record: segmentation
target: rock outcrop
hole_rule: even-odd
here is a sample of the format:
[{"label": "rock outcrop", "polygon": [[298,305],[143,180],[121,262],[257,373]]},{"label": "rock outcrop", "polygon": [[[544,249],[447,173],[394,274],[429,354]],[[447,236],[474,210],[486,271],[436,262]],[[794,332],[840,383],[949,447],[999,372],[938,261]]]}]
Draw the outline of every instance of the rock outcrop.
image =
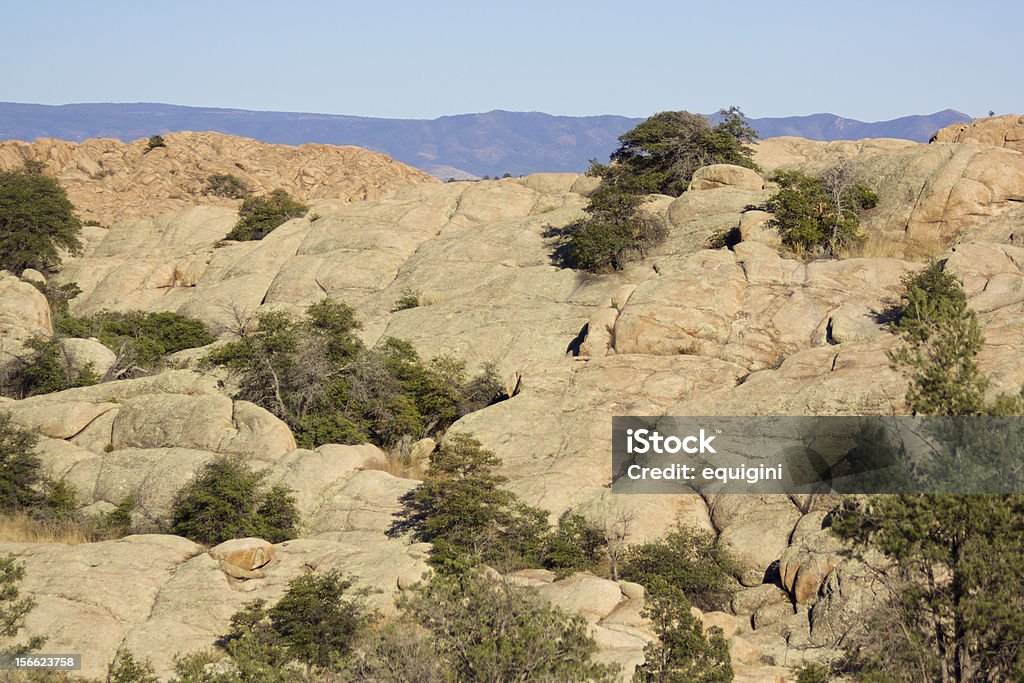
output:
[{"label": "rock outcrop", "polygon": [[46,173],[59,179],[82,218],[107,226],[126,218],[150,217],[194,205],[210,203],[235,208],[241,202],[205,194],[207,178],[212,174],[234,174],[251,193],[264,194],[281,187],[300,200],[328,198],[347,202],[374,199],[402,186],[438,182],[434,177],[381,154],[359,148],[317,144],[297,146],[276,145],[214,132],[183,132],[164,135],[165,147],[149,148],[146,138],[127,143],[115,139],[99,138],[77,143],[47,138],[30,143],[18,141],[0,142],[0,170],[19,168],[26,160],[43,163]]},{"label": "rock outcrop", "polygon": [[976,119],[967,123],[953,124],[937,131],[932,139],[932,143],[969,143],[1006,148],[1020,152],[1024,152],[1024,116],[1014,114]]}]

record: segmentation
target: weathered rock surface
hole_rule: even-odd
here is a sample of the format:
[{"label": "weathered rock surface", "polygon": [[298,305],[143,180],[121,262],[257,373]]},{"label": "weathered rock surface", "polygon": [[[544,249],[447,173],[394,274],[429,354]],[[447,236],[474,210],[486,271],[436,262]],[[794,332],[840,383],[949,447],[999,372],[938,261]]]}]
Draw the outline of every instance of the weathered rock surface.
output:
[{"label": "weathered rock surface", "polygon": [[953,124],[937,131],[933,137],[932,142],[941,143],[972,143],[982,145],[1002,147],[1024,153],[1024,116],[1013,114],[976,119],[968,123]]},{"label": "weathered rock surface", "polygon": [[252,193],[263,194],[281,187],[300,200],[329,198],[345,201],[371,200],[401,186],[437,182],[432,176],[380,154],[359,148],[316,144],[293,146],[268,144],[251,139],[211,132],[185,132],[163,135],[166,146],[147,151],[147,138],[125,143],[115,139],[99,138],[76,143],[47,138],[30,143],[19,141],[0,142],[0,170],[19,168],[25,161],[43,162],[46,174],[58,177],[81,216],[108,226],[124,218],[153,216],[200,203],[213,203],[236,209],[240,202],[205,194],[207,176],[217,173],[235,174]]}]

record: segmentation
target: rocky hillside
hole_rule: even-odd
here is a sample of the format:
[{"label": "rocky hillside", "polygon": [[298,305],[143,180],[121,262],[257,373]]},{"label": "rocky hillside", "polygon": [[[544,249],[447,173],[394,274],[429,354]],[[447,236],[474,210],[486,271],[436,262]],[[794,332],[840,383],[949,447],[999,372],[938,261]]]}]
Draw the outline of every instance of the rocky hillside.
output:
[{"label": "rocky hillside", "polygon": [[83,219],[109,225],[128,217],[150,217],[199,204],[213,204],[237,209],[238,201],[220,198],[204,192],[210,174],[231,174],[239,178],[248,190],[259,195],[281,187],[300,200],[330,198],[346,202],[374,199],[402,186],[435,181],[431,176],[379,154],[359,148],[312,144],[296,147],[268,144],[224,134],[183,132],[164,135],[165,146],[150,149],[147,138],[125,143],[115,139],[99,138],[77,143],[47,138],[30,143],[18,141],[0,142],[0,169],[18,168],[26,161],[43,162],[47,174],[58,177]]},{"label": "rocky hillside", "polygon": [[[546,229],[578,219],[595,180],[571,174],[543,174],[490,182],[438,184],[376,155],[346,149],[270,147],[236,140],[246,179],[267,188],[280,183],[309,201],[316,216],[291,220],[260,242],[224,243],[236,207],[197,196],[202,174],[223,169],[199,152],[223,137],[168,136],[168,147],[143,154],[144,142],[36,143],[85,211],[105,212],[111,226],[94,230],[85,253],[66,262],[54,283],[77,283],[83,293],[70,303],[75,313],[117,310],[175,311],[205,320],[225,340],[238,316],[276,310],[296,313],[326,295],[354,306],[368,345],[390,336],[410,340],[424,357],[449,353],[475,367],[495,362],[511,398],[463,417],[451,430],[471,433],[500,457],[512,491],[556,515],[570,509],[598,521],[630,514],[633,541],[659,537],[678,519],[714,533],[741,561],[730,611],[701,616],[726,630],[739,681],[782,681],[793,665],[829,654],[878,588],[870,570],[843,557],[821,523],[835,497],[610,494],[608,427],[612,415],[890,414],[902,412],[907,378],[891,368],[886,353],[897,343],[879,316],[924,257],[944,255],[979,313],[987,343],[978,363],[993,380],[990,390],[1016,392],[1023,383],[1024,250],[1015,231],[1024,223],[1024,154],[1002,146],[872,140],[824,143],[784,137],[759,143],[756,157],[764,172],[783,167],[822,168],[843,155],[877,187],[881,202],[865,222],[869,243],[859,257],[805,263],[783,253],[759,206],[773,191],[762,175],[735,167],[705,167],[681,198],[656,197],[646,205],[670,225],[669,241],[646,259],[612,275],[585,274],[552,266]],[[166,674],[174,652],[209,646],[244,601],[279,596],[288,579],[307,569],[338,567],[383,591],[374,600],[383,607],[423,571],[426,548],[383,535],[399,497],[417,483],[382,471],[385,455],[371,445],[298,449],[287,425],[260,407],[229,397],[224,376],[196,364],[201,352],[185,351],[161,374],[0,403],[19,423],[41,431],[40,453],[50,474],[72,485],[88,508],[107,511],[131,493],[143,519],[166,517],[172,493],[218,454],[237,454],[295,490],[306,524],[304,537],[263,550],[260,562],[233,560],[178,537],[146,535],[86,545],[1,543],[26,563],[26,587],[39,602],[27,627],[49,635],[51,650],[92,652],[87,672],[97,676],[120,648],[146,655]],[[549,572],[525,572],[514,579],[587,618],[607,660],[634,665],[653,634],[640,612],[643,590],[581,573],[557,582]],[[42,294],[12,275],[0,280],[0,331],[6,341],[50,332],[50,313]],[[137,199],[110,184],[150,169],[154,191]],[[359,159],[366,176],[346,181],[327,159]],[[99,178],[77,164],[104,158],[108,149],[113,176]],[[708,249],[708,238],[731,230],[742,238],[733,248]],[[302,154],[314,154],[326,175],[305,176]],[[395,302],[407,291],[417,291],[420,305],[395,312]],[[7,144],[0,159],[37,147]],[[188,143],[187,163],[173,154]]]},{"label": "rocky hillside", "polygon": [[982,145],[1003,147],[1024,153],[1024,117],[1016,115],[1003,115],[974,120],[973,122],[952,124],[937,131],[932,139],[936,142],[961,143],[973,143]]}]

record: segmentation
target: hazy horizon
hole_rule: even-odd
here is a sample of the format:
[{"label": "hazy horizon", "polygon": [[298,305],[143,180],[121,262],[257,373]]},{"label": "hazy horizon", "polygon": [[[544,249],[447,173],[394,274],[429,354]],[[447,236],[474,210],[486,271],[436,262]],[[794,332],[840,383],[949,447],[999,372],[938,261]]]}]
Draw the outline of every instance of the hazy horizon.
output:
[{"label": "hazy horizon", "polygon": [[412,119],[426,119],[499,110],[570,116],[618,115],[637,118],[670,108],[709,112],[734,104],[756,119],[831,113],[866,123],[951,109],[975,116],[1024,110],[1024,96],[1006,85],[1015,81],[1017,28],[1024,19],[1024,5],[999,0],[965,14],[959,4],[944,0],[917,7],[873,0],[851,7],[802,1],[768,5],[743,0],[724,6],[694,6],[649,0],[628,6],[611,2],[549,4],[528,0],[515,5],[457,1],[438,6],[392,0],[371,6],[317,2],[288,6],[263,1],[208,4],[186,0],[172,8],[117,0],[83,4],[46,0],[7,8],[9,35],[0,46],[0,54],[12,65],[0,88],[0,101],[56,105],[72,103],[171,103],[183,106]]}]

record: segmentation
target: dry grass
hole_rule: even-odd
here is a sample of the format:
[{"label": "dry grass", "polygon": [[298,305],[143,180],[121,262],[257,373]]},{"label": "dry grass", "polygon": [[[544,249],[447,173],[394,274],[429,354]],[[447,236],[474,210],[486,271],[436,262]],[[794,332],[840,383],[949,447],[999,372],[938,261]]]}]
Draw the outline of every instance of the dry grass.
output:
[{"label": "dry grass", "polygon": [[922,262],[934,257],[938,256],[949,248],[937,237],[930,239],[909,240],[904,237],[896,237],[880,232],[870,232],[864,244],[851,255],[868,258],[895,258],[909,261]]},{"label": "dry grass", "polygon": [[429,457],[414,457],[411,451],[412,441],[406,437],[397,444],[384,452],[384,457],[371,462],[366,465],[366,469],[383,471],[400,478],[423,479],[429,462]]},{"label": "dry grass", "polygon": [[0,542],[25,543],[55,543],[72,545],[92,542],[99,539],[94,538],[94,530],[76,521],[71,520],[55,521],[45,521],[36,519],[24,513],[0,514]]}]

